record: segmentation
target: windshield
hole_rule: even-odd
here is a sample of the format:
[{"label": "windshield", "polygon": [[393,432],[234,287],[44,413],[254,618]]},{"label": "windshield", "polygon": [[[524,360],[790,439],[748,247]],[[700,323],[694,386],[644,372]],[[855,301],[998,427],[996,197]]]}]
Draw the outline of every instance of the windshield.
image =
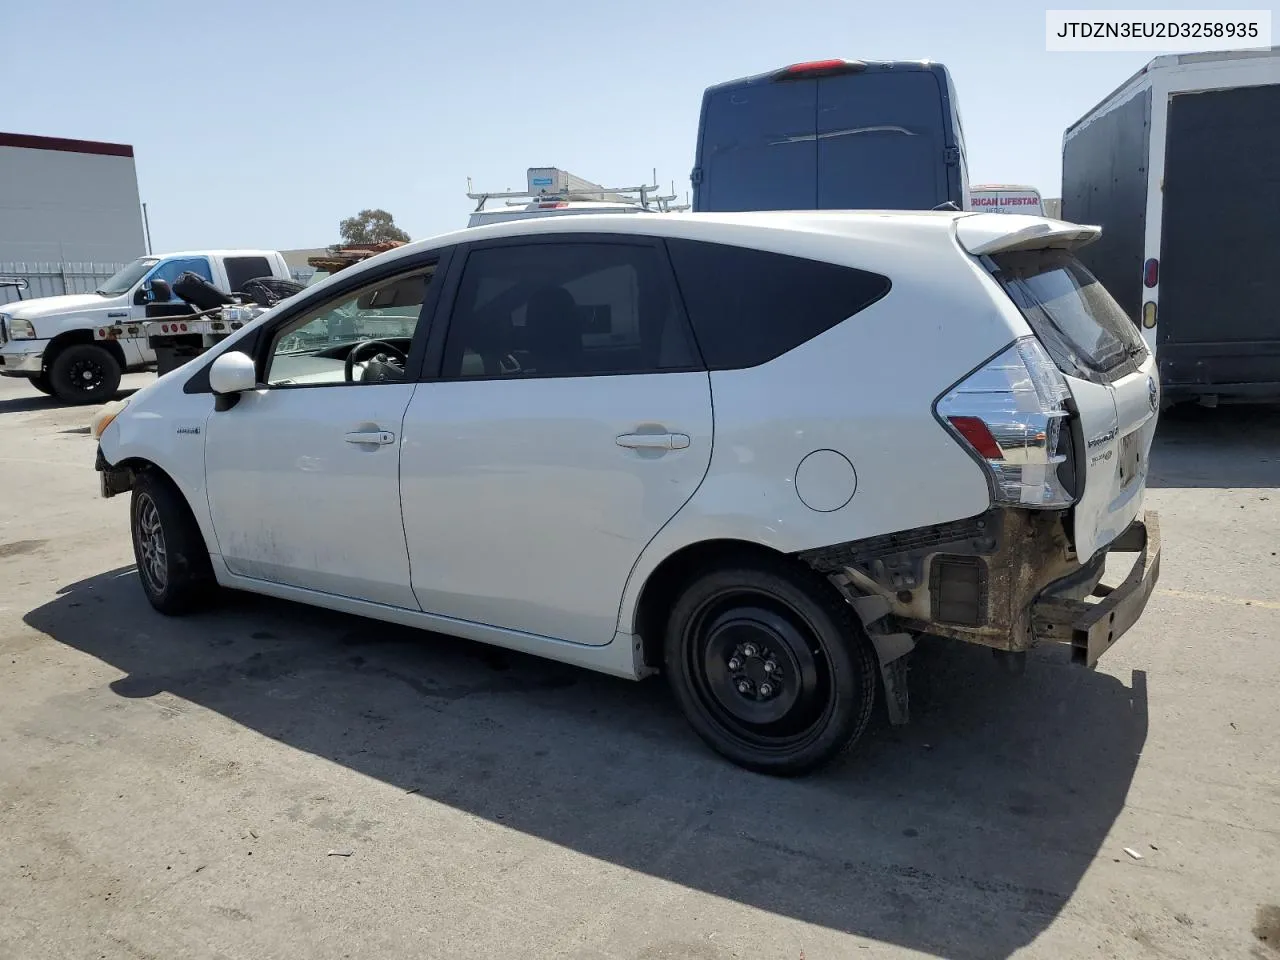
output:
[{"label": "windshield", "polygon": [[94,291],[99,294],[106,296],[115,296],[128,292],[146,275],[149,270],[159,262],[159,258],[146,257],[138,259],[127,265],[115,274]]},{"label": "windshield", "polygon": [[1026,318],[1050,354],[1065,372],[1088,376],[1089,372],[1110,373],[1127,360],[1145,354],[1145,344],[1131,321],[1098,280],[1066,250],[1038,250],[999,254],[992,258],[995,276]]}]

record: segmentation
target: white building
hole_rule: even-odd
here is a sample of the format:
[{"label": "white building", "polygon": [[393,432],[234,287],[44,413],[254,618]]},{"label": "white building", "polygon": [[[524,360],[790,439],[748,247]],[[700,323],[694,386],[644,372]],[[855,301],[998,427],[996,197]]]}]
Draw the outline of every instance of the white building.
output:
[{"label": "white building", "polygon": [[146,253],[144,231],[133,151],[130,145],[45,137],[0,132],[0,275],[23,275],[30,284],[28,297],[91,289],[115,267]]}]

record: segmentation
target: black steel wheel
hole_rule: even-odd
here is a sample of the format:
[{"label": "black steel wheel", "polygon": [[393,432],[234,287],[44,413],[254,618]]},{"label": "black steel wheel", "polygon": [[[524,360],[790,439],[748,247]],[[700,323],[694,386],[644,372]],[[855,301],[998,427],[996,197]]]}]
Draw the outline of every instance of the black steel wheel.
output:
[{"label": "black steel wheel", "polygon": [[197,524],[180,492],[166,476],[154,470],[147,470],[136,476],[132,493],[130,514],[132,541],[139,579],[148,600],[156,610],[169,615],[179,615],[197,608],[209,598],[215,586],[208,553]]},{"label": "black steel wheel", "polygon": [[713,749],[742,766],[765,773],[791,775],[807,773],[826,763],[860,737],[872,713],[875,687],[875,663],[871,645],[845,602],[825,579],[781,560],[714,570],[691,583],[674,606],[667,628],[665,663],[672,689],[692,727]]},{"label": "black steel wheel", "polygon": [[48,375],[53,394],[62,401],[75,404],[88,404],[105,402],[113,398],[119,387],[122,371],[115,357],[107,350],[94,344],[73,344],[62,349],[53,359]]}]

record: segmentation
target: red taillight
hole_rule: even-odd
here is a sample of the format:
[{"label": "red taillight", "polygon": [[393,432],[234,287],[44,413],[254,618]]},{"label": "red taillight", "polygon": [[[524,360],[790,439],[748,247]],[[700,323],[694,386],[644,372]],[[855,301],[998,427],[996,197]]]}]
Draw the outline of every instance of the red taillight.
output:
[{"label": "red taillight", "polygon": [[538,204],[538,209],[553,209],[564,208],[568,206],[568,202],[544,202]]},{"label": "red taillight", "polygon": [[842,59],[826,59],[799,63],[790,65],[775,73],[772,79],[777,80],[793,79],[856,72],[865,69],[865,63],[858,61],[853,61]]},{"label": "red taillight", "polygon": [[1158,284],[1159,266],[1159,262],[1157,258],[1152,258],[1145,261],[1143,279],[1144,285],[1148,288],[1153,288]]},{"label": "red taillight", "polygon": [[989,429],[986,423],[980,418],[968,416],[953,416],[948,418],[950,422],[965,440],[983,457],[990,460],[998,460],[1004,457],[1003,451]]},{"label": "red taillight", "polygon": [[1073,454],[1068,403],[1071,397],[1070,386],[1036,337],[1025,337],[973,372],[936,401],[935,410],[960,442],[986,466],[994,501],[1026,508],[1058,509],[1070,506],[1077,499],[1072,475],[1059,469]]}]

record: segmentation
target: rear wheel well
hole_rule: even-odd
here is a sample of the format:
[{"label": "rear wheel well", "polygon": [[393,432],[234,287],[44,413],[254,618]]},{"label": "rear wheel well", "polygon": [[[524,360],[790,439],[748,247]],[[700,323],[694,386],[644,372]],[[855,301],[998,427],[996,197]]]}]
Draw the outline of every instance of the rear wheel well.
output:
[{"label": "rear wheel well", "polygon": [[123,350],[117,341],[110,340],[96,341],[92,329],[76,329],[59,334],[52,339],[44,354],[43,365],[46,370],[60,352],[69,346],[80,344],[86,344],[100,347],[112,356],[123,372],[126,368],[126,360]]},{"label": "rear wheel well", "polygon": [[641,637],[643,662],[647,667],[660,668],[663,662],[666,626],[673,606],[681,593],[696,577],[717,567],[756,560],[762,560],[775,564],[781,561],[812,571],[802,561],[769,547],[754,542],[729,539],[719,539],[696,543],[682,548],[664,559],[646,580],[637,603],[635,618],[635,632]]}]

